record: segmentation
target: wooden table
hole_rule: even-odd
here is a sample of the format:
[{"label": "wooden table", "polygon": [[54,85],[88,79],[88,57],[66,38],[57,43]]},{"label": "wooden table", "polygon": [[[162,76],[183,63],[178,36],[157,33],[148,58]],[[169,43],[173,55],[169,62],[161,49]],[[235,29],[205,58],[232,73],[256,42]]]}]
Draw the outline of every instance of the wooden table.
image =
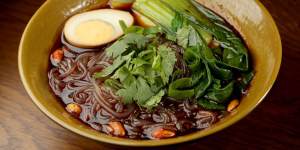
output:
[{"label": "wooden table", "polygon": [[[242,120],[230,127],[213,135],[191,142],[174,146],[164,147],[162,149],[210,149],[270,149],[274,150],[285,149],[291,150],[300,148],[300,61],[300,17],[299,13],[300,5],[300,0],[262,0],[262,1],[274,17],[281,33],[283,45],[283,61],[280,74],[275,85],[262,104],[257,107],[252,113]],[[34,105],[23,87],[18,74],[17,58],[18,46],[20,38],[25,26],[33,14],[45,0],[1,0],[0,3],[0,104],[0,150],[33,150],[37,149],[48,150],[63,150],[99,149],[103,150],[118,149],[127,149],[121,147],[105,144],[84,138],[73,133],[63,128],[49,119]]]}]

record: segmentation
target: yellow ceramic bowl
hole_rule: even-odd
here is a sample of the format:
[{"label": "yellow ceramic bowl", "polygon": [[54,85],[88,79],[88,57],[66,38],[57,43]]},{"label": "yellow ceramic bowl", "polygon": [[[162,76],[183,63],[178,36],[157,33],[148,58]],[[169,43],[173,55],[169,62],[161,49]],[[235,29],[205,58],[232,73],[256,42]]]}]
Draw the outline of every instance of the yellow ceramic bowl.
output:
[{"label": "yellow ceramic bowl", "polygon": [[250,49],[256,74],[248,94],[242,101],[239,107],[229,116],[214,125],[208,129],[187,135],[165,140],[144,140],[144,141],[124,139],[108,136],[98,132],[90,128],[69,115],[64,109],[51,92],[49,88],[47,74],[49,53],[56,40],[58,39],[64,21],[70,16],[76,13],[89,9],[103,6],[107,0],[47,0],[43,6],[37,11],[30,21],[25,30],[19,48],[19,69],[22,81],[28,93],[34,102],[43,112],[57,123],[70,130],[81,135],[98,141],[120,145],[133,146],[159,146],[185,142],[206,136],[221,130],[231,125],[244,117],[256,107],[263,99],[271,88],[275,81],[280,68],[282,53],[280,36],[276,26],[271,16],[261,3],[257,0],[197,0],[201,3],[214,10],[229,21],[242,35]]}]

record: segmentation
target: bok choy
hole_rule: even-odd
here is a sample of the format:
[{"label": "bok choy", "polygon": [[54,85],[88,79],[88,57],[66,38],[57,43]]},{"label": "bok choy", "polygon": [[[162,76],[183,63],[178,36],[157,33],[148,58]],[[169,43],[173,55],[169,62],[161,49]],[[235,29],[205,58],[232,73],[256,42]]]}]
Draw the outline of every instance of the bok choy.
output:
[{"label": "bok choy", "polygon": [[[192,75],[190,77],[178,79],[169,84],[168,96],[179,99],[182,99],[194,97],[198,100],[200,105],[209,109],[223,109],[224,104],[226,104],[234,91],[234,87],[240,88],[245,84],[241,84],[234,79],[234,72],[240,72],[248,75],[245,77],[251,77],[247,84],[251,81],[253,74],[249,66],[249,59],[247,49],[240,38],[230,28],[225,25],[225,21],[211,11],[205,8],[193,0],[136,0],[133,5],[133,9],[147,17],[162,27],[168,38],[176,42],[176,43],[184,48],[184,59],[190,70]],[[213,44],[217,46],[209,46]]]}]

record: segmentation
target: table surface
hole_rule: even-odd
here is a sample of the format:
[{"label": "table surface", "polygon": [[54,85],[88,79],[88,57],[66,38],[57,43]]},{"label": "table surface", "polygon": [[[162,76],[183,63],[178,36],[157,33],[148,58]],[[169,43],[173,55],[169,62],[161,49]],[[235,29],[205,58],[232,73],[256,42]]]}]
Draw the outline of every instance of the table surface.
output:
[{"label": "table surface", "polygon": [[[270,149],[274,150],[285,149],[296,149],[300,147],[300,97],[299,93],[300,79],[300,16],[297,11],[300,9],[300,0],[295,0],[261,0],[271,13],[276,21],[282,37],[283,47],[283,60],[279,76],[274,86],[271,91],[265,99],[250,115],[228,128],[222,131],[207,137],[191,142],[173,146],[165,147],[161,147],[161,149],[222,149]],[[58,150],[62,149],[66,150],[97,149],[105,150],[116,149],[126,149],[126,147],[120,147],[97,142],[77,135],[63,128],[45,116],[33,103],[23,87],[18,74],[17,57],[19,41],[25,26],[33,14],[45,0],[1,0],[0,3],[0,92],[0,150],[24,150],[29,149]]]}]

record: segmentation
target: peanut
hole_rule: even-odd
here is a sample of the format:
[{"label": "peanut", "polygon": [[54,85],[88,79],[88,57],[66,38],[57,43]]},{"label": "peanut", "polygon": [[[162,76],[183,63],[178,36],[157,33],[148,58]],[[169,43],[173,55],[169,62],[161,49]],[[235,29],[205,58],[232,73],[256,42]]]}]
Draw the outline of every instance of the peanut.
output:
[{"label": "peanut", "polygon": [[234,109],[238,107],[239,103],[239,100],[235,99],[233,100],[229,103],[227,107],[227,111],[230,112],[234,110]]},{"label": "peanut", "polygon": [[75,103],[71,103],[66,106],[66,110],[73,115],[78,116],[79,116],[82,111],[82,110],[81,106]]},{"label": "peanut", "polygon": [[153,131],[155,132],[152,133],[152,136],[156,139],[161,139],[168,138],[172,137],[176,135],[175,132],[161,128],[158,129]]},{"label": "peanut", "polygon": [[55,50],[52,54],[52,57],[54,61],[59,62],[61,62],[63,58],[64,53],[63,50],[59,49]]},{"label": "peanut", "polygon": [[125,134],[125,130],[123,126],[120,122],[112,121],[114,122],[109,122],[109,126],[113,129],[112,134],[116,136],[122,137],[125,136],[126,132]]}]

